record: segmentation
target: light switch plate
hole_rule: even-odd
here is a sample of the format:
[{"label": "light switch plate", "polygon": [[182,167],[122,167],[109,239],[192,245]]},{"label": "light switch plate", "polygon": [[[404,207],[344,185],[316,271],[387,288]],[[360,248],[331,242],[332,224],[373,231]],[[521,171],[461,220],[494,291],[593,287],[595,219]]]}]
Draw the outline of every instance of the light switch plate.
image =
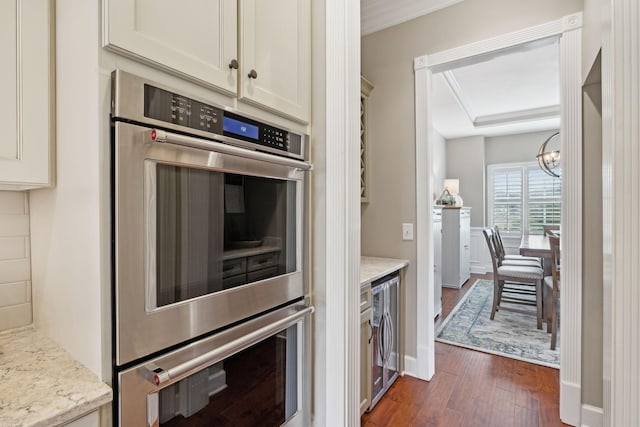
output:
[{"label": "light switch plate", "polygon": [[403,240],[407,241],[411,241],[414,239],[413,234],[413,223],[403,223],[402,226],[402,236]]}]

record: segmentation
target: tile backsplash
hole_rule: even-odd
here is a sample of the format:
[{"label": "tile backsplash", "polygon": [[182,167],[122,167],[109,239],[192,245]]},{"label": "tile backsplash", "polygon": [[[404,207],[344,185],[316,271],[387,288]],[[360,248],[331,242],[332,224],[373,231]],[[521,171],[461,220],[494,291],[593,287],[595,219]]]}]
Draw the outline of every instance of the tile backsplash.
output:
[{"label": "tile backsplash", "polygon": [[31,286],[29,209],[27,192],[20,192],[0,191],[0,331],[26,325],[32,324]]}]

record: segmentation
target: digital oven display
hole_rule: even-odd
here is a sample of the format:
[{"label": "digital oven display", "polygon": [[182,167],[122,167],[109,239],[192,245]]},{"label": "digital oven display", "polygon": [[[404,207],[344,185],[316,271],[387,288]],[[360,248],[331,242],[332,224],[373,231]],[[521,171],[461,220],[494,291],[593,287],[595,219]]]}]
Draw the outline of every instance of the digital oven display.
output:
[{"label": "digital oven display", "polygon": [[228,117],[223,117],[223,131],[231,133],[237,135],[246,137],[255,140],[259,140],[259,130],[257,126],[253,125]]}]

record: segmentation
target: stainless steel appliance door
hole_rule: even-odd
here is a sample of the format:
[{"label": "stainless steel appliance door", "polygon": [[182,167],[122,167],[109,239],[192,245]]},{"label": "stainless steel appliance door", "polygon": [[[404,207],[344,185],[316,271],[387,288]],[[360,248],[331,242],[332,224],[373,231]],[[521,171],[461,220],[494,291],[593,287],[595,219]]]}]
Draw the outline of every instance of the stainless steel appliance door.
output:
[{"label": "stainless steel appliance door", "polygon": [[372,400],[369,410],[374,407],[397,378],[399,369],[398,327],[399,323],[398,303],[400,278],[394,276],[372,287],[373,299],[372,303],[373,311],[373,324],[374,334],[372,372]]},{"label": "stainless steel appliance door", "polygon": [[372,401],[370,408],[374,406],[383,394],[385,377],[384,372],[386,353],[387,352],[385,347],[386,337],[384,328],[386,324],[385,307],[386,304],[385,295],[386,286],[383,285],[372,288],[372,309],[372,321],[373,329],[371,378],[372,388]]},{"label": "stainless steel appliance door", "polygon": [[[116,365],[122,365],[304,296],[304,193],[306,175],[304,163],[266,154],[256,153],[206,140],[178,135],[175,143],[153,141],[151,129],[116,121],[114,150],[115,302]],[[259,241],[260,247],[246,248],[225,247],[234,234],[222,225],[227,216],[251,223],[263,222],[279,232],[262,234],[249,243]],[[264,200],[271,191],[278,202],[262,203],[251,209],[252,200]],[[251,185],[255,194],[247,203],[235,192],[248,191]],[[235,185],[239,179],[245,186]],[[253,209],[253,218],[246,212]]]},{"label": "stainless steel appliance door", "polygon": [[309,329],[306,319],[314,308],[299,304],[270,313],[126,370],[118,374],[118,422],[122,427],[227,425],[300,426],[309,424]]}]

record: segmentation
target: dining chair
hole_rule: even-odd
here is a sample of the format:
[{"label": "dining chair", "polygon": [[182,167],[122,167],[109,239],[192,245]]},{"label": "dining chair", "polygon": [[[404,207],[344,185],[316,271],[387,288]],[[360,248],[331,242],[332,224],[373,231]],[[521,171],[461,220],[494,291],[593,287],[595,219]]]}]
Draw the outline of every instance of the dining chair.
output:
[{"label": "dining chair", "polygon": [[[493,269],[494,291],[492,309],[490,319],[494,320],[496,312],[501,310],[536,315],[537,329],[542,329],[542,316],[543,312],[542,301],[542,293],[543,269],[538,265],[514,265],[504,264],[496,246],[496,237],[493,229],[486,227],[483,231],[491,256]],[[535,311],[511,307],[512,304],[536,307]]]},{"label": "dining chair", "polygon": [[555,350],[557,338],[559,302],[560,292],[560,247],[559,238],[553,235],[549,235],[549,239],[551,248],[551,276],[544,277],[543,294],[543,311],[545,320],[547,323],[547,332],[551,332],[551,342],[550,346],[551,350]]},{"label": "dining chair", "polygon": [[560,225],[558,224],[543,224],[543,235],[548,235],[550,231],[556,231],[560,229]]},{"label": "dining chair", "polygon": [[531,265],[535,266],[542,267],[542,262],[541,258],[525,256],[517,254],[506,254],[503,243],[498,226],[494,225],[492,228],[494,232],[494,241],[498,255],[498,257],[502,259],[504,265]]}]

